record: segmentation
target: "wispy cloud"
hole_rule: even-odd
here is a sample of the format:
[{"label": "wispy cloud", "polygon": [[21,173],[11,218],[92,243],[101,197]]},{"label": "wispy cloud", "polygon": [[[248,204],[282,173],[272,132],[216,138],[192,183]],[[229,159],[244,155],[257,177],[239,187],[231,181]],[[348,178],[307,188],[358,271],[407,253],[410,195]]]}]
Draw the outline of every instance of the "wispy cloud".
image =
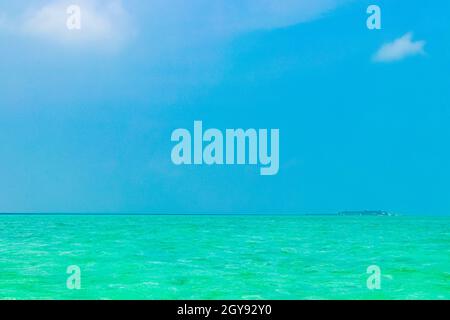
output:
[{"label": "wispy cloud", "polygon": [[171,0],[169,4],[168,0],[150,0],[150,7],[153,9],[148,12],[148,17],[154,26],[163,27],[164,32],[179,32],[186,36],[193,34],[197,37],[209,37],[232,36],[247,32],[264,29],[272,29],[284,27],[317,19],[343,4],[353,0],[230,0]]},{"label": "wispy cloud", "polygon": [[288,26],[317,19],[323,16],[340,5],[350,1],[346,0],[248,0],[235,1],[231,6],[227,1],[218,1],[221,2],[227,2],[227,6],[222,3],[221,8],[226,10],[216,10],[217,15],[221,17],[223,24],[228,26],[233,31],[250,31],[260,29],[270,29]]},{"label": "wispy cloud", "polygon": [[392,42],[384,44],[377,52],[372,59],[376,62],[389,62],[398,61],[403,59],[407,57],[421,54],[425,54],[424,47],[426,43],[425,41],[413,41],[413,36],[412,32],[410,32],[397,39]]}]

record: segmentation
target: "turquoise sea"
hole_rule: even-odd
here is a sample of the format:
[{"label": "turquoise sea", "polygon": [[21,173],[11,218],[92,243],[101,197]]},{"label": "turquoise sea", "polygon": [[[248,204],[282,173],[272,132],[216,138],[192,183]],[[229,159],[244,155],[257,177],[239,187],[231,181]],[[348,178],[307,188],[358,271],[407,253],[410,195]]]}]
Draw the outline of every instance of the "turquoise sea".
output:
[{"label": "turquoise sea", "polygon": [[[1,215],[0,220],[0,299],[288,299],[450,299],[450,217],[362,217],[262,216],[122,216],[100,215],[91,216],[47,215]],[[78,265],[81,271],[81,290],[69,290],[66,286],[66,268],[71,265]],[[381,268],[381,290],[369,290],[366,285],[367,276],[366,270],[372,264]]]}]

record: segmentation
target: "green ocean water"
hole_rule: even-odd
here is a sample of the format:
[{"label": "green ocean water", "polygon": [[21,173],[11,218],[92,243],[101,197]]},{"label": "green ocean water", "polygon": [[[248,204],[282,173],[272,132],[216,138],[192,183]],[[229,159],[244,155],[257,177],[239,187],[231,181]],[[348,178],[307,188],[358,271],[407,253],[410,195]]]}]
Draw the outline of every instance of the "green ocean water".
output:
[{"label": "green ocean water", "polygon": [[[0,215],[0,299],[287,299],[450,299],[450,217],[316,217],[294,216],[51,216]],[[75,264],[81,268],[81,290],[69,290],[66,286],[66,268]],[[372,264],[381,268],[381,290],[369,290],[366,285],[367,276],[366,270]]]}]

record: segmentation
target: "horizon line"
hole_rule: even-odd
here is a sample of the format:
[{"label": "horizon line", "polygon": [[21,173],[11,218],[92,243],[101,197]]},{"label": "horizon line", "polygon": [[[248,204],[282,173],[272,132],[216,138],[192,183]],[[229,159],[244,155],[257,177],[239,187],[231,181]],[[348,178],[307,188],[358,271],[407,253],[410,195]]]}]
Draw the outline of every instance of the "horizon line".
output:
[{"label": "horizon line", "polygon": [[[374,215],[342,214],[341,212],[329,213],[132,213],[120,212],[116,213],[86,212],[0,212],[0,216],[12,215],[21,215],[36,216],[43,215],[47,216],[52,215],[59,216],[74,216],[78,215],[83,216],[356,216],[420,216],[431,216],[433,215],[419,214],[413,214],[393,213],[389,215],[380,215],[372,214]],[[446,216],[443,214],[438,214],[437,216]]]}]

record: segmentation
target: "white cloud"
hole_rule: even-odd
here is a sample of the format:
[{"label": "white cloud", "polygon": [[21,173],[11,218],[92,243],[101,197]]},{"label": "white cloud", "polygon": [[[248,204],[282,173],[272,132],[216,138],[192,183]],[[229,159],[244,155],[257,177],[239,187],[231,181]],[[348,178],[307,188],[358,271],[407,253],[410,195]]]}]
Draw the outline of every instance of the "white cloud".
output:
[{"label": "white cloud", "polygon": [[410,32],[392,42],[384,44],[378,51],[374,56],[373,59],[376,62],[389,62],[398,61],[403,59],[407,57],[421,54],[425,54],[424,47],[426,43],[425,41],[412,41],[413,34]]},{"label": "white cloud", "polygon": [[[38,7],[28,8],[24,14],[15,25],[18,32],[24,35],[40,38],[45,40],[54,41],[65,45],[82,46],[99,46],[103,48],[115,48],[122,45],[132,33],[132,30],[129,17],[120,0],[78,0],[66,1],[57,1]],[[65,24],[69,16],[66,10],[71,5],[78,5],[81,10],[81,30],[69,30]]]}]

